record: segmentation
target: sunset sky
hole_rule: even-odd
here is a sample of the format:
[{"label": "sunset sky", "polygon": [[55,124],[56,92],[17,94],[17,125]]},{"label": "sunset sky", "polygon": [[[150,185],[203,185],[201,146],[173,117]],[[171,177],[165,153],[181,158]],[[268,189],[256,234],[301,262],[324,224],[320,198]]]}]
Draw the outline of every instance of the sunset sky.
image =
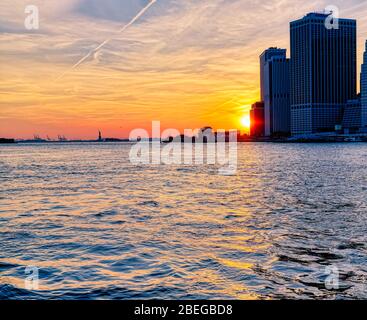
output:
[{"label": "sunset sky", "polygon": [[[0,137],[31,138],[35,134],[54,138],[59,134],[72,138],[97,138],[99,128],[104,136],[125,138],[133,128],[150,128],[152,120],[160,120],[163,128],[199,128],[207,125],[223,129],[238,128],[251,103],[259,99],[259,70],[258,56],[266,47],[275,46],[289,48],[289,22],[311,11],[320,11],[330,4],[339,7],[341,17],[356,18],[358,22],[358,67],[360,68],[364,43],[367,38],[367,1],[363,0],[181,0],[159,0],[134,24],[124,32],[118,33],[119,29],[133,18],[150,0],[1,0],[0,7]],[[28,31],[24,28],[25,7],[30,4],[38,5],[40,12],[40,30]],[[108,38],[112,40],[78,67],[65,74],[61,79],[55,80],[90,51]]]}]

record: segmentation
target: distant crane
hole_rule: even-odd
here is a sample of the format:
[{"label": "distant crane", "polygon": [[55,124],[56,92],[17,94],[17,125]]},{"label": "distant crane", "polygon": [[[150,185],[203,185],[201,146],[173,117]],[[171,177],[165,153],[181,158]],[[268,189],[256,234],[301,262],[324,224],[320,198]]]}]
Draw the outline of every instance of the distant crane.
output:
[{"label": "distant crane", "polygon": [[60,142],[64,142],[68,140],[67,139],[64,135],[60,136],[62,135],[58,135],[58,139]]}]

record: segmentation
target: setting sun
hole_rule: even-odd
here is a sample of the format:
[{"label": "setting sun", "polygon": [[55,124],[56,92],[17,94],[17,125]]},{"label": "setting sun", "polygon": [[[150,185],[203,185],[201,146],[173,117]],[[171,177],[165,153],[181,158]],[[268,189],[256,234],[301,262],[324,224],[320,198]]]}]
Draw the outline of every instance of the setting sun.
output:
[{"label": "setting sun", "polygon": [[250,128],[250,116],[248,115],[244,115],[240,120],[242,126],[248,129]]}]

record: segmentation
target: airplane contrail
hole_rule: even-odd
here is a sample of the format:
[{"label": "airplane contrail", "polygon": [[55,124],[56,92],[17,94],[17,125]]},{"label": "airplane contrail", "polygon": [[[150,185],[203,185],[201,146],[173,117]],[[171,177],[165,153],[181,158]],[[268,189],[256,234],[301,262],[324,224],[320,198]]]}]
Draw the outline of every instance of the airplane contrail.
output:
[{"label": "airplane contrail", "polygon": [[[104,41],[99,45],[82,58],[69,69],[67,70],[58,77],[57,76],[56,81],[60,80],[62,78],[69,72],[76,68],[91,56],[95,54],[100,50],[108,43],[112,40],[113,40],[114,37],[110,37]],[[158,1],[159,0],[151,0],[132,20],[121,28],[116,34],[119,34],[123,32],[132,25],[141,17],[145,14],[145,13],[152,5]]]}]

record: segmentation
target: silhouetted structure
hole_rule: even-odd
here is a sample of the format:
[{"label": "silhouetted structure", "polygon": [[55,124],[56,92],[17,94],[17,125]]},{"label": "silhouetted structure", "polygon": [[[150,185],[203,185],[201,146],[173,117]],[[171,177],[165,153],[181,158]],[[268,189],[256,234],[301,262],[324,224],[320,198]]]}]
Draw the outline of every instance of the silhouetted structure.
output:
[{"label": "silhouetted structure", "polygon": [[262,102],[257,102],[252,105],[252,107],[250,111],[250,135],[253,137],[263,137],[265,134],[264,113],[264,103]]},{"label": "silhouetted structure", "polygon": [[0,144],[10,144],[15,143],[15,140],[13,139],[4,138],[0,138]]},{"label": "silhouetted structure", "polygon": [[303,18],[290,23],[291,44],[291,130],[293,135],[301,135],[329,131],[334,131],[335,125],[341,124],[344,108],[348,100],[356,99],[356,21],[351,19],[338,19],[338,29],[327,28],[325,22],[330,14],[318,13],[309,13]]},{"label": "silhouetted structure", "polygon": [[261,101],[265,101],[265,69],[267,61],[269,61],[272,57],[276,56],[281,57],[286,57],[286,49],[282,49],[275,47],[271,47],[263,52],[260,56],[260,85],[261,97]]},{"label": "silhouetted structure", "polygon": [[68,141],[66,137],[63,135],[58,135],[58,141],[60,142],[64,142]]},{"label": "silhouetted structure", "polygon": [[367,40],[366,42],[364,56],[363,62],[361,70],[361,120],[361,126],[363,131],[367,131]]},{"label": "silhouetted structure", "polygon": [[206,126],[208,127],[205,127],[201,128],[197,136],[197,139],[194,141],[201,141],[204,143],[215,142],[215,136],[212,127]]},{"label": "silhouetted structure", "polygon": [[280,135],[288,135],[290,132],[290,90],[289,67],[290,66],[289,59],[286,58],[286,49],[269,48],[260,55],[260,70],[263,74],[261,81],[262,93],[262,101],[264,101],[265,136]]}]

